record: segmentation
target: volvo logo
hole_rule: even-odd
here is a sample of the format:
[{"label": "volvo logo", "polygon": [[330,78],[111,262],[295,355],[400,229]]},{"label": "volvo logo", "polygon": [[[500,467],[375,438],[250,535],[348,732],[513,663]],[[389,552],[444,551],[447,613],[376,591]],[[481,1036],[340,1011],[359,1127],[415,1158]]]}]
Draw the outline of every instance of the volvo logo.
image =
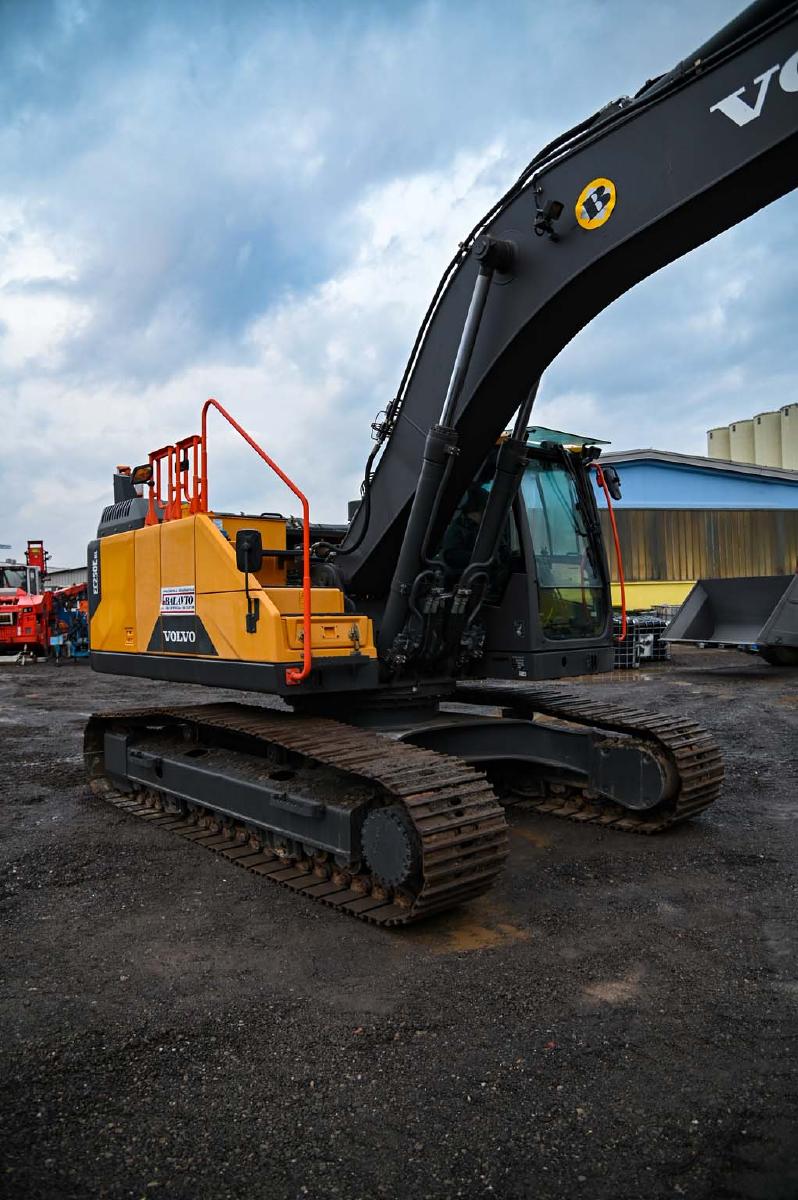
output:
[{"label": "volvo logo", "polygon": [[196,632],[193,630],[173,630],[163,629],[163,636],[166,643],[196,643]]},{"label": "volvo logo", "polygon": [[778,72],[778,84],[785,93],[798,93],[798,50],[781,65],[776,63],[754,79],[753,84],[757,89],[752,104],[742,97],[748,89],[746,84],[710,107],[709,112],[719,111],[739,127],[746,125],[760,116],[773,78]]}]

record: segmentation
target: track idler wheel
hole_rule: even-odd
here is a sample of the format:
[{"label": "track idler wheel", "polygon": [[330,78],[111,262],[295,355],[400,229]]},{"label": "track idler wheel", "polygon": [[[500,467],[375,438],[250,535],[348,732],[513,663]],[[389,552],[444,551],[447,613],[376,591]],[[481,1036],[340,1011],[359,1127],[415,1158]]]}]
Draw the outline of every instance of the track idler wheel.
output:
[{"label": "track idler wheel", "polygon": [[421,857],[418,835],[402,807],[396,804],[371,810],[362,825],[361,842],[363,856],[372,874],[385,888],[403,887],[417,877]]}]

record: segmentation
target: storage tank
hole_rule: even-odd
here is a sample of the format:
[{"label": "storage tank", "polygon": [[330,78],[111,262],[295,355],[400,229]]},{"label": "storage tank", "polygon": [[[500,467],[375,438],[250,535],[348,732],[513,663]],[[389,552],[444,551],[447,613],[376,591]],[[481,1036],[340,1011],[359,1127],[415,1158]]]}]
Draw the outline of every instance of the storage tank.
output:
[{"label": "storage tank", "polygon": [[730,424],[729,428],[730,438],[730,457],[732,461],[751,464],[755,463],[754,450],[754,424],[752,419],[747,419]]},{"label": "storage tank", "polygon": [[707,448],[708,458],[728,460],[731,458],[730,445],[730,434],[728,425],[727,426],[716,427],[707,431]]},{"label": "storage tank", "polygon": [[754,445],[755,463],[762,466],[777,467],[782,467],[781,422],[781,414],[780,410],[764,412],[756,415],[753,419]]},{"label": "storage tank", "polygon": [[782,468],[798,471],[798,403],[792,403],[782,407],[780,411],[782,454]]}]

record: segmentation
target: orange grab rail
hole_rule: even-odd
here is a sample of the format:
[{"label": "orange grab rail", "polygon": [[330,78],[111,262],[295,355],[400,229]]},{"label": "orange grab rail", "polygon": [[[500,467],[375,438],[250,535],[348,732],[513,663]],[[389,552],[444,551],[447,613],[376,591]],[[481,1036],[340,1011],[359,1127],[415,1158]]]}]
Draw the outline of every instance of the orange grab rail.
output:
[{"label": "orange grab rail", "polygon": [[179,519],[183,514],[184,504],[190,514],[201,511],[199,458],[200,454],[200,439],[198,435],[192,435],[172,445],[166,446],[150,453],[149,461],[152,471],[148,508],[145,524],[149,526],[165,521]]},{"label": "orange grab rail", "polygon": [[215,408],[255,451],[301,502],[303,517],[303,664],[301,669],[291,667],[286,670],[286,682],[290,685],[299,684],[309,676],[312,668],[312,658],[310,548],[310,521],[308,500],[302,492],[215,398],[209,398],[202,408],[201,447],[201,473],[199,494],[195,499],[198,511],[208,512],[207,453],[207,416],[209,408]]},{"label": "orange grab rail", "polygon": [[[172,444],[149,453],[149,463],[153,473],[149,491],[148,511],[145,520],[147,526],[158,524],[161,519],[168,520],[174,519],[180,512],[176,512],[174,482],[175,448]],[[167,487],[164,494],[164,483]]]},{"label": "orange grab rail", "polygon": [[622,642],[626,639],[627,631],[627,617],[624,572],[618,532],[611,498],[602,469],[598,464],[592,464],[596,472],[597,482],[602,489],[606,499],[613,536],[618,567],[621,602],[621,634],[617,641]]}]

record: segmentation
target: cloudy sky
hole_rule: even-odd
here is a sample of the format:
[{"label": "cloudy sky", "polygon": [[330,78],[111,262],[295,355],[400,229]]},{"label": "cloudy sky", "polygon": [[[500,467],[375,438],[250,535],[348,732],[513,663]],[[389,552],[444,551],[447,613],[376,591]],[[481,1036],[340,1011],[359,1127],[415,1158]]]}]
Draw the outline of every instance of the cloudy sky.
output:
[{"label": "cloudy sky", "polygon": [[[219,397],[309,493],[318,520],[341,520],[359,485],[372,417],[392,396],[427,300],[457,243],[545,141],[684,57],[742,7],[726,0],[565,0],[546,6],[526,0],[374,0],[218,0],[0,0],[0,539],[21,552],[28,537],[45,537],[54,565],[79,563],[110,491],[113,465],[142,461],[149,450],[193,431],[205,396]],[[536,420],[611,439],[615,449],[648,446],[703,453],[706,428],[796,399],[798,282],[791,252],[798,208],[794,194],[664,271],[613,305],[568,347],[544,378]],[[247,449],[214,426],[211,447],[211,502],[219,507],[292,510]]]}]

